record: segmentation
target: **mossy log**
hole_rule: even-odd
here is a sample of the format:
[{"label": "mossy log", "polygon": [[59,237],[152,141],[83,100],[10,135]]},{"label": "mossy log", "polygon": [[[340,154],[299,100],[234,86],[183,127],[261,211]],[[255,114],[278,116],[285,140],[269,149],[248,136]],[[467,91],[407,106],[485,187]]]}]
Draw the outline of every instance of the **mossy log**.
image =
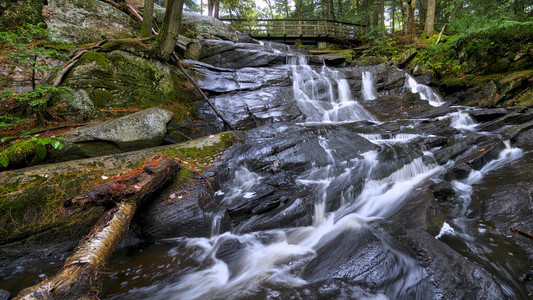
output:
[{"label": "mossy log", "polygon": [[102,286],[101,277],[102,270],[111,256],[115,248],[127,233],[129,226],[137,207],[141,202],[171,179],[179,169],[178,162],[174,159],[159,155],[147,159],[141,167],[133,170],[121,176],[121,178],[104,184],[66,202],[67,208],[78,206],[84,207],[88,205],[108,205],[116,203],[113,207],[105,212],[87,236],[82,239],[72,255],[66,261],[63,267],[55,276],[48,278],[36,285],[22,290],[15,299],[97,299]]}]

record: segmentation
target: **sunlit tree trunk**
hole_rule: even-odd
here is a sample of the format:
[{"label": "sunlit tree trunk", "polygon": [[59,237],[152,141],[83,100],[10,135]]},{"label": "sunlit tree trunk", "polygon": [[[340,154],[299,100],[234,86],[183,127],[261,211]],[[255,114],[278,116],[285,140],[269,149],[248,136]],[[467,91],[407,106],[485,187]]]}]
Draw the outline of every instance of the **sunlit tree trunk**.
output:
[{"label": "sunlit tree trunk", "polygon": [[149,37],[152,36],[153,18],[154,0],[144,0],[144,10],[143,23],[143,27],[141,32],[141,36],[145,37]]},{"label": "sunlit tree trunk", "polygon": [[427,12],[426,19],[425,27],[426,37],[430,36],[434,30],[435,16],[436,0],[428,0]]},{"label": "sunlit tree trunk", "polygon": [[160,49],[162,58],[166,60],[169,60],[171,54],[173,53],[179,33],[183,8],[184,0],[169,0],[167,4],[163,28],[161,35]]},{"label": "sunlit tree trunk", "polygon": [[300,20],[304,19],[303,18],[303,0],[296,0],[297,14],[297,18]]},{"label": "sunlit tree trunk", "polygon": [[220,5],[219,7],[220,2],[218,1],[214,1],[214,12],[213,17],[218,19],[219,17],[219,9]]},{"label": "sunlit tree trunk", "polygon": [[214,0],[208,0],[208,16],[214,17],[213,16],[214,4]]}]

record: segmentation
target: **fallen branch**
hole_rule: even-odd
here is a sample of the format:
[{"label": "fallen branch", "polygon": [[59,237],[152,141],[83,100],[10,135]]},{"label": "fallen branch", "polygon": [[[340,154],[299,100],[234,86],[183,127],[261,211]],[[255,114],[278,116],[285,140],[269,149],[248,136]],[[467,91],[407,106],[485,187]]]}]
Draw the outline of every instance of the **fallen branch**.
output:
[{"label": "fallen branch", "polygon": [[[95,202],[102,205],[112,203],[118,203],[105,212],[87,236],[82,239],[72,255],[66,261],[63,267],[55,276],[48,278],[36,285],[22,290],[15,299],[97,299],[102,287],[101,277],[102,271],[117,245],[126,235],[132,218],[137,208],[141,202],[171,179],[179,168],[177,161],[166,156],[155,156],[146,160],[142,167],[133,170],[121,176],[122,178],[102,185],[77,197],[69,205],[80,205],[84,207]],[[96,199],[104,200],[109,197],[108,201],[96,201]]]},{"label": "fallen branch", "polygon": [[442,37],[444,31],[446,27],[446,23],[442,28],[440,32],[437,40],[436,41],[435,45],[437,45],[440,41]]},{"label": "fallen branch", "polygon": [[208,104],[229,129],[234,130],[233,126],[232,126],[218,110],[201,89],[197,82],[190,76],[181,63],[180,59],[179,58],[175,52],[173,52],[171,56],[171,59],[175,62],[177,66],[184,75],[192,82],[196,89],[201,95]]},{"label": "fallen branch", "polygon": [[533,240],[533,234],[529,233],[519,229],[512,227],[510,229],[513,233],[517,233],[518,234],[526,237]]}]

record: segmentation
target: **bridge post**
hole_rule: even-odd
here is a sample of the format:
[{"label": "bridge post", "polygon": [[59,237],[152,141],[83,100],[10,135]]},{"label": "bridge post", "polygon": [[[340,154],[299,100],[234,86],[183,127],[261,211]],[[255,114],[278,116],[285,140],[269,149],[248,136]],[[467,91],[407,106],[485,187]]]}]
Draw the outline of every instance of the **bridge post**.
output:
[{"label": "bridge post", "polygon": [[298,22],[298,33],[301,37],[302,33],[302,22],[300,19]]},{"label": "bridge post", "polygon": [[287,21],[283,20],[283,35],[286,36],[286,22]]}]

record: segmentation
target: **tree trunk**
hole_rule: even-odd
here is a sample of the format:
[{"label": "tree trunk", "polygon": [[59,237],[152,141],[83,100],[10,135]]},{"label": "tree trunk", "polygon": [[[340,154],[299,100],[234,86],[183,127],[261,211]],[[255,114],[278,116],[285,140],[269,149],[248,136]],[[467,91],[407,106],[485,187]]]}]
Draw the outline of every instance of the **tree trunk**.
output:
[{"label": "tree trunk", "polygon": [[327,4],[327,18],[330,20],[335,20],[335,15],[334,11],[333,0],[326,0]]},{"label": "tree trunk", "polygon": [[380,25],[383,31],[385,32],[385,9],[384,0],[381,0],[380,3]]},{"label": "tree trunk", "polygon": [[339,6],[338,13],[338,17],[339,21],[343,21],[343,13],[342,4],[342,0],[338,0],[338,8]]},{"label": "tree trunk", "polygon": [[428,0],[427,12],[426,17],[425,30],[426,34],[426,38],[432,35],[432,34],[434,30],[435,16],[436,0]]},{"label": "tree trunk", "polygon": [[220,2],[219,1],[215,1],[214,4],[214,12],[213,17],[218,19],[219,17],[219,6]]},{"label": "tree trunk", "polygon": [[404,30],[405,34],[410,35],[414,35],[416,30],[415,25],[415,15],[414,13],[416,2],[415,0],[403,0],[403,4]]},{"label": "tree trunk", "polygon": [[395,20],[396,6],[396,2],[393,0],[391,2],[391,14],[392,20],[391,33],[394,33],[395,31]]},{"label": "tree trunk", "polygon": [[289,12],[290,14],[288,0],[284,0],[284,5],[286,18],[289,18]]},{"label": "tree trunk", "polygon": [[161,35],[161,39],[160,46],[161,57],[165,60],[169,60],[170,56],[173,52],[175,47],[181,25],[181,20],[183,8],[184,0],[169,0],[167,4],[163,28]]},{"label": "tree trunk", "polygon": [[66,261],[62,269],[55,275],[34,286],[22,290],[15,299],[37,299],[41,300],[54,299],[97,299],[102,287],[101,275],[106,264],[119,242],[126,236],[130,222],[135,213],[138,204],[174,177],[179,168],[177,161],[166,156],[155,156],[146,160],[142,167],[122,175],[120,179],[107,183],[77,197],[75,201],[68,201],[67,208],[71,208],[71,205],[91,205],[96,203],[100,205],[109,205],[109,203],[118,203],[114,207],[105,212],[87,236],[82,239],[73,253]]},{"label": "tree trunk", "polygon": [[208,0],[208,16],[209,16],[213,17],[214,3],[215,0]]},{"label": "tree trunk", "polygon": [[144,37],[148,37],[152,36],[153,18],[154,4],[154,0],[144,0],[144,7],[143,26],[141,32],[141,36]]},{"label": "tree trunk", "polygon": [[379,25],[379,14],[380,0],[373,0],[373,10],[372,8],[373,16],[373,20],[372,24],[374,28],[377,28]]}]

